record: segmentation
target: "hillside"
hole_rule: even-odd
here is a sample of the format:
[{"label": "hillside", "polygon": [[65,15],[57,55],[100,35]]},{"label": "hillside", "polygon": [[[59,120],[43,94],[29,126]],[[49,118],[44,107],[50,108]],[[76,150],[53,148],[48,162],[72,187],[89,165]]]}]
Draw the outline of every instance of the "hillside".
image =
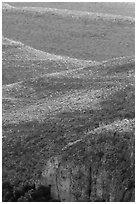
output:
[{"label": "hillside", "polygon": [[[125,2],[119,3],[113,2],[109,3],[105,2],[106,3],[101,2],[97,3],[98,2],[88,2],[84,3],[80,2],[56,2],[58,3],[54,2],[29,2],[27,3],[27,7],[45,7],[63,9],[75,10],[84,11],[94,12],[103,13],[119,15],[128,16],[134,17],[135,16],[135,12],[134,3],[123,3]],[[23,7],[26,6],[26,3],[24,2],[19,2],[21,3],[16,2],[12,3],[7,3],[13,6],[19,7]]]},{"label": "hillside", "polygon": [[20,42],[17,42],[3,37],[2,49],[3,51],[2,55],[3,75],[3,84],[9,84],[14,83],[32,78],[38,77],[48,73],[57,72],[64,70],[68,70],[86,66],[88,65],[97,64],[97,62],[96,62],[81,60],[76,59],[63,56],[59,56],[41,51],[25,45]]},{"label": "hillside", "polygon": [[87,60],[98,61],[107,60],[113,57],[129,56],[134,55],[135,34],[134,21],[134,17],[102,14],[99,13],[75,11],[51,8],[21,7],[22,8],[6,9],[3,10],[3,16],[2,20],[3,26],[3,35],[10,39],[16,40],[28,45],[36,49],[44,51],[52,54],[70,56],[68,57]]},{"label": "hillside", "polygon": [[[7,115],[6,120],[7,121],[9,117],[10,121],[14,122],[14,120],[18,121],[23,120],[31,120],[36,117],[42,121],[46,114],[54,112],[70,110],[89,107],[92,106],[91,100],[93,100],[93,105],[95,102],[95,107],[99,97],[99,99],[103,96],[105,99],[105,94],[109,94],[114,93],[119,90],[124,89],[128,86],[134,86],[134,58],[121,59],[117,59],[109,62],[105,62],[100,65],[75,69],[77,70],[64,71],[39,77],[22,82],[17,83],[3,86],[3,98],[11,100],[13,102],[18,102],[18,105],[14,108],[18,109],[17,108],[21,102],[27,104],[25,110],[23,106],[15,115],[14,111]],[[110,69],[110,64],[113,70]],[[10,117],[10,114],[12,116],[12,120]],[[3,112],[5,109],[3,106]],[[21,113],[23,115],[21,118]]]},{"label": "hillside", "polygon": [[[18,3],[3,4],[3,28],[2,51],[2,68],[3,80],[2,95],[2,157],[3,201],[22,202],[40,201],[91,202],[127,202],[135,200],[134,144],[135,136],[135,70],[134,47],[134,18],[129,15],[125,16],[121,12],[114,23],[113,18],[117,13],[105,14],[99,16],[91,11],[87,20],[88,3],[80,12],[80,4],[75,3],[73,9],[71,3],[65,4],[52,4],[58,6],[52,9],[51,3],[44,4],[46,8],[41,8],[42,2],[37,9],[35,3],[23,3]],[[101,6],[93,4],[101,13]],[[66,15],[64,9],[70,9]],[[77,15],[73,18],[71,17],[72,13]],[[78,10],[77,14],[72,10]],[[13,7],[19,5],[19,8]],[[49,4],[51,8],[47,9]]]}]

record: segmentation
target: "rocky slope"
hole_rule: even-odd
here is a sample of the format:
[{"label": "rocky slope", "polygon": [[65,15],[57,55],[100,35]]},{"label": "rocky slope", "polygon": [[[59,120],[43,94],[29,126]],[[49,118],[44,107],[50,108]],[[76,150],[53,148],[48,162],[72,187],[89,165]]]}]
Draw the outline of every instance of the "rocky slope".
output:
[{"label": "rocky slope", "polygon": [[82,67],[94,65],[99,64],[98,62],[86,60],[80,60],[64,56],[61,56],[52,54],[38,50],[35,49],[20,42],[16,41],[3,37],[2,40],[2,61],[3,71],[2,75],[3,79],[3,84],[10,84],[18,82],[32,78],[43,76],[45,74],[63,71],[72,69],[76,69]]},{"label": "rocky slope", "polygon": [[3,193],[3,201],[25,202],[38,201],[89,201],[115,201],[135,201],[135,171],[135,156],[134,152],[135,128],[135,80],[134,37],[134,15],[125,17],[121,12],[117,11],[122,16],[117,16],[117,12],[108,15],[104,12],[93,13],[88,10],[83,11],[72,9],[24,7],[17,8],[3,3],[3,37],[3,57],[3,80],[2,133],[3,139],[2,143]]},{"label": "rocky slope", "polygon": [[100,127],[89,133],[85,135],[83,139],[74,142],[67,145],[66,148],[63,148],[61,154],[57,156],[50,158],[46,165],[44,169],[40,180],[40,184],[47,185],[51,185],[51,192],[53,197],[62,201],[69,202],[91,201],[94,202],[115,202],[119,201],[121,202],[134,201],[134,184],[134,125],[134,120],[125,120],[121,121],[118,121],[109,125],[104,126]]}]

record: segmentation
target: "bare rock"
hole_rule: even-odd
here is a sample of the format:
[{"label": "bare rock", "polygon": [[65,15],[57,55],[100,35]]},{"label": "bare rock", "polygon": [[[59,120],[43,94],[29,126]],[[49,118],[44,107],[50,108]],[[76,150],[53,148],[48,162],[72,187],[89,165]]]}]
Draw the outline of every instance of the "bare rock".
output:
[{"label": "bare rock", "polygon": [[91,202],[104,202],[130,201],[134,201],[134,132],[114,132],[113,130],[108,132],[106,131],[99,133],[96,132],[88,135],[82,140],[69,146],[63,150],[56,156],[49,159],[44,168],[40,181],[44,185],[51,185],[51,195],[56,199],[67,202],[79,202],[81,201],[86,202],[90,201]]}]

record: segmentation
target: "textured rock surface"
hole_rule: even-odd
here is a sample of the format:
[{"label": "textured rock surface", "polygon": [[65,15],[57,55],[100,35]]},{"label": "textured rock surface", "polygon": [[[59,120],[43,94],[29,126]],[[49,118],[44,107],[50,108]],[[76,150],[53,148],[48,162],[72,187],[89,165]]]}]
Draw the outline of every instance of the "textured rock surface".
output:
[{"label": "textured rock surface", "polygon": [[115,127],[111,129],[106,131],[105,128],[101,133],[97,131],[87,134],[85,138],[69,146],[62,151],[58,156],[50,158],[45,167],[42,174],[40,182],[45,185],[51,185],[51,189],[52,195],[55,199],[59,199],[62,201],[72,202],[79,201],[103,201],[109,201],[113,202],[120,201],[134,201],[134,134],[134,128],[130,123],[130,130],[114,131]]}]

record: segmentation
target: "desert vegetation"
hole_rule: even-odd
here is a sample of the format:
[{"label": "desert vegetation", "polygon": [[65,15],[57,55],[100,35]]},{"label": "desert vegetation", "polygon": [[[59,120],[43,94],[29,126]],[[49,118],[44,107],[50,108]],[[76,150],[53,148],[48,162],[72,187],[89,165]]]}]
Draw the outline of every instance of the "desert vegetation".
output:
[{"label": "desert vegetation", "polygon": [[126,20],[118,22],[113,20],[114,16],[112,18],[108,15],[107,19],[111,19],[109,21],[103,20],[102,16],[98,17],[95,13],[91,14],[91,20],[78,14],[76,14],[77,19],[71,17],[76,13],[73,12],[67,15],[68,11],[52,9],[48,9],[44,8],[42,10],[45,10],[41,13],[41,8],[37,8],[31,7],[27,8],[21,7],[21,9],[11,9],[3,10],[3,35],[8,38],[19,41],[23,43],[33,47],[33,48],[58,55],[63,55],[75,58],[87,60],[98,61],[107,60],[113,57],[117,57],[134,55],[134,18],[132,18],[133,22],[127,21]]},{"label": "desert vegetation", "polygon": [[2,51],[2,80],[3,84],[2,91],[2,162],[3,202],[21,202],[88,201],[134,201],[134,190],[135,186],[134,169],[135,103],[135,87],[134,30],[134,17],[128,13],[132,7],[125,13],[121,11],[107,14],[103,5],[104,11],[98,6],[94,4],[95,12],[86,8],[86,2],[82,10],[74,4],[74,9],[70,9],[71,4],[47,4],[46,8],[36,7],[35,3],[20,3],[3,4],[3,28]]},{"label": "desert vegetation", "polygon": [[48,202],[59,202],[59,200],[52,199],[50,193],[50,187],[40,186],[36,189],[35,184],[27,184],[27,183],[19,188],[14,188],[16,187],[12,185],[8,182],[4,182],[3,184],[2,182],[3,196],[3,202]]}]

